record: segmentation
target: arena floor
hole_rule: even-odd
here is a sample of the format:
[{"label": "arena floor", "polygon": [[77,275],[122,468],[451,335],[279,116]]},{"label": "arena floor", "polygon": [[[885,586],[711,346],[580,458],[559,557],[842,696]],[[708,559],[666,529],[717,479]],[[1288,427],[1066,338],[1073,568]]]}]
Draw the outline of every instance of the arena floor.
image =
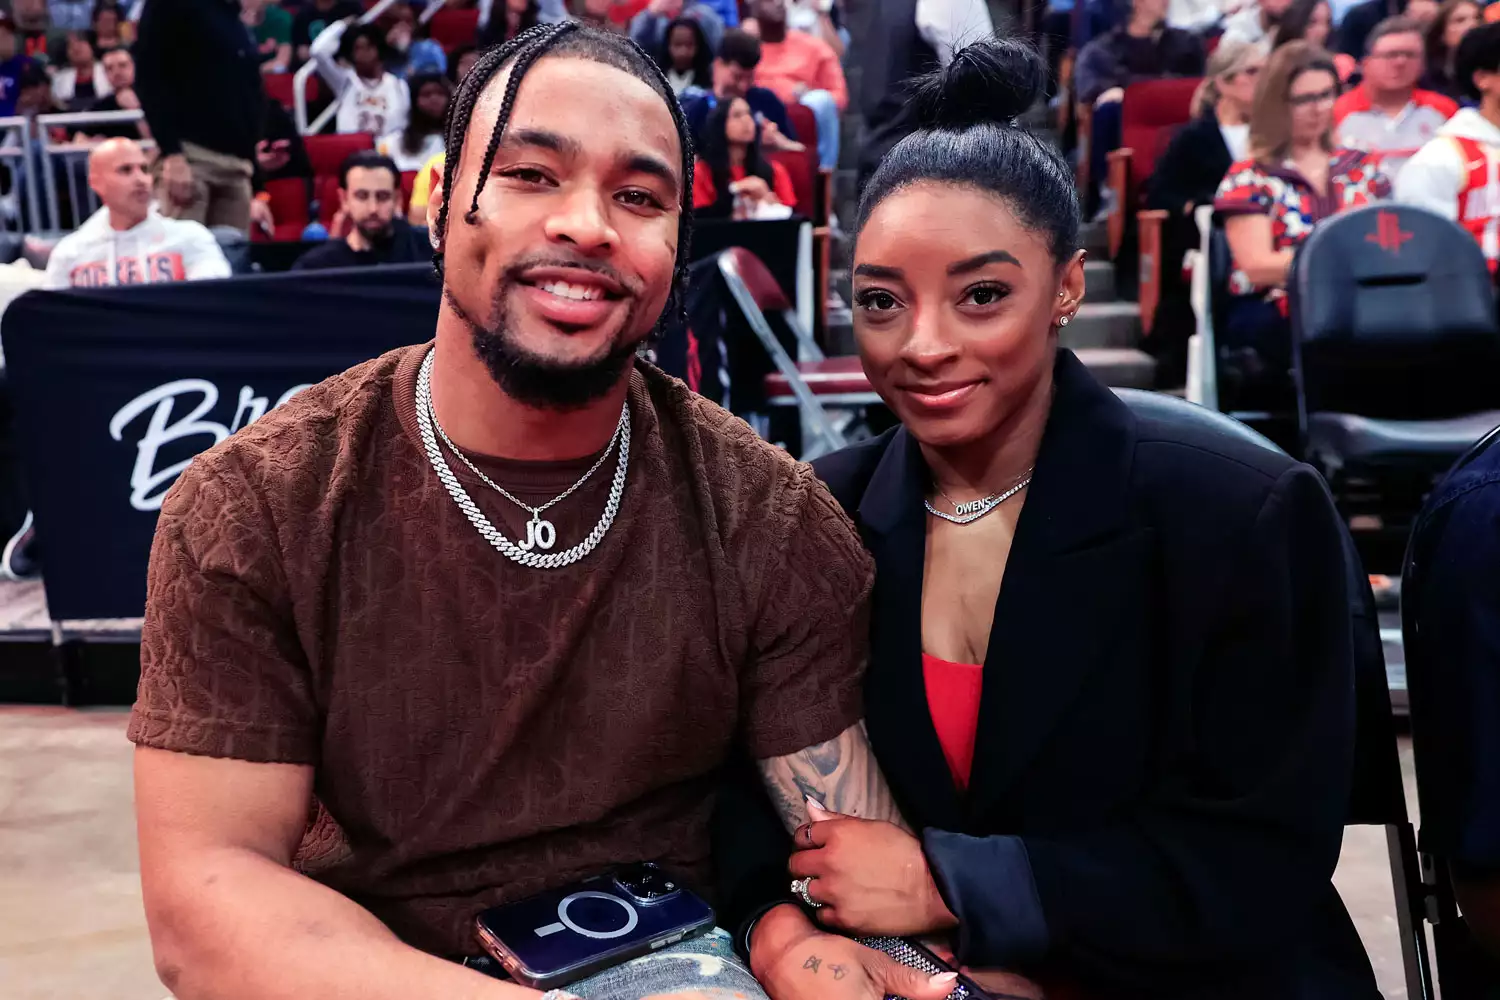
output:
[{"label": "arena floor", "polygon": [[[81,711],[51,708],[0,708],[0,941],[0,995],[9,1000],[161,1000],[165,992],[154,974],[140,896],[131,785],[131,749],[124,736],[127,714],[124,710]],[[1383,832],[1373,828],[1355,828],[1347,833],[1336,881],[1364,937],[1387,1000],[1406,999]],[[1409,792],[1412,788],[1410,745],[1403,740],[1402,759]]]}]

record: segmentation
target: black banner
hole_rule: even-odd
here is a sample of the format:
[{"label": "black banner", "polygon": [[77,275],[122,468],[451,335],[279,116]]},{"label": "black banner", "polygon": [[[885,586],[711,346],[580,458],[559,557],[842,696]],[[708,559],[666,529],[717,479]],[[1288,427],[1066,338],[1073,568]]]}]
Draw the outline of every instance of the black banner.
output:
[{"label": "black banner", "polygon": [[50,615],[57,620],[139,617],[143,614],[147,559],[162,497],[191,458],[308,386],[395,347],[429,340],[433,334],[439,290],[428,265],[260,276],[205,282],[26,294],[10,305],[0,326],[23,472],[35,516]]}]

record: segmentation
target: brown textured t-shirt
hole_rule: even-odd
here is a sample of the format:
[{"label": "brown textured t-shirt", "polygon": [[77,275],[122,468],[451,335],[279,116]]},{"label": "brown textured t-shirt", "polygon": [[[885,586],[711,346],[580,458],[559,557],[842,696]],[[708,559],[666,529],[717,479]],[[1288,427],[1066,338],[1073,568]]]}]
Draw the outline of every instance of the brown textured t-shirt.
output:
[{"label": "brown textured t-shirt", "polygon": [[[320,820],[303,849],[306,871],[370,909],[407,942],[443,956],[475,953],[472,920],[478,911],[631,860],[656,860],[707,890],[709,817],[717,769],[738,739],[759,759],[785,754],[831,738],[858,720],[872,565],[851,524],[810,470],[756,437],[746,425],[645,364],[631,375],[632,439],[624,498],[613,526],[593,553],[564,570],[532,570],[509,561],[480,537],[433,473],[416,428],[413,386],[426,345],[394,351],[310,389],[193,461],[165,500],[151,558],[139,694],[128,734],[137,744],[188,753],[314,766]],[[602,513],[616,463],[612,455],[586,485],[550,511],[561,551],[582,539]],[[590,464],[491,462],[485,472],[538,503],[568,486]],[[510,538],[524,538],[527,516],[445,455],[479,508]]]}]

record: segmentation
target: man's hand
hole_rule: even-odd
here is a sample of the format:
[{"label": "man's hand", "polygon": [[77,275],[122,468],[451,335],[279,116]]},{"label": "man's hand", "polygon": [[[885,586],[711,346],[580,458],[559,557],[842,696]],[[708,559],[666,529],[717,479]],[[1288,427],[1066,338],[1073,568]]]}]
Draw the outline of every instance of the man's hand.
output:
[{"label": "man's hand", "polygon": [[256,147],[256,157],[258,165],[265,172],[272,173],[281,169],[286,165],[290,158],[290,145],[288,140],[261,140]]},{"label": "man's hand", "polygon": [[268,236],[274,235],[275,219],[268,203],[259,197],[251,201],[250,212],[251,225],[257,227]]},{"label": "man's hand", "polygon": [[654,15],[668,19],[676,19],[680,14],[683,7],[683,0],[651,0],[647,11]]},{"label": "man's hand", "polygon": [[805,145],[789,138],[781,132],[778,125],[773,120],[765,119],[761,121],[761,138],[762,144],[766,149],[796,152],[801,152],[805,150]]},{"label": "man's hand", "polygon": [[751,970],[774,1000],[882,1000],[889,995],[913,1000],[944,1000],[952,990],[956,973],[932,976],[898,963],[882,953],[846,938],[820,931],[795,906],[785,905],[770,911],[757,922],[751,941]]},{"label": "man's hand", "polygon": [[194,179],[191,167],[183,154],[177,153],[165,157],[162,162],[162,177],[169,200],[180,207],[190,205],[194,199]]},{"label": "man's hand", "polygon": [[1097,108],[1105,104],[1123,101],[1123,89],[1119,87],[1114,87],[1106,90],[1097,97],[1094,102],[1094,107]]},{"label": "man's hand", "polygon": [[115,92],[116,100],[122,110],[139,110],[141,106],[137,95],[133,88],[128,87]]},{"label": "man's hand", "polygon": [[927,934],[956,927],[957,920],[940,896],[918,838],[892,823],[836,816],[810,801],[807,809],[813,822],[796,830],[790,868],[793,877],[812,879],[807,892],[823,906],[815,912],[817,920],[826,926],[862,934],[900,936]]}]

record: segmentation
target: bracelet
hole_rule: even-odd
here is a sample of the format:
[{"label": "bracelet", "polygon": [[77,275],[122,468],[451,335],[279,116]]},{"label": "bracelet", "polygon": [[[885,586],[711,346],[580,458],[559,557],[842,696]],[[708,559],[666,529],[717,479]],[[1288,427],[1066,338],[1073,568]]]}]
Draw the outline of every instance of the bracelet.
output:
[{"label": "bracelet", "polygon": [[540,1000],[582,1000],[575,995],[560,989],[555,989],[542,994]]},{"label": "bracelet", "polygon": [[259,191],[254,196],[254,200],[269,203],[271,200],[271,196],[269,192],[265,191]]}]

